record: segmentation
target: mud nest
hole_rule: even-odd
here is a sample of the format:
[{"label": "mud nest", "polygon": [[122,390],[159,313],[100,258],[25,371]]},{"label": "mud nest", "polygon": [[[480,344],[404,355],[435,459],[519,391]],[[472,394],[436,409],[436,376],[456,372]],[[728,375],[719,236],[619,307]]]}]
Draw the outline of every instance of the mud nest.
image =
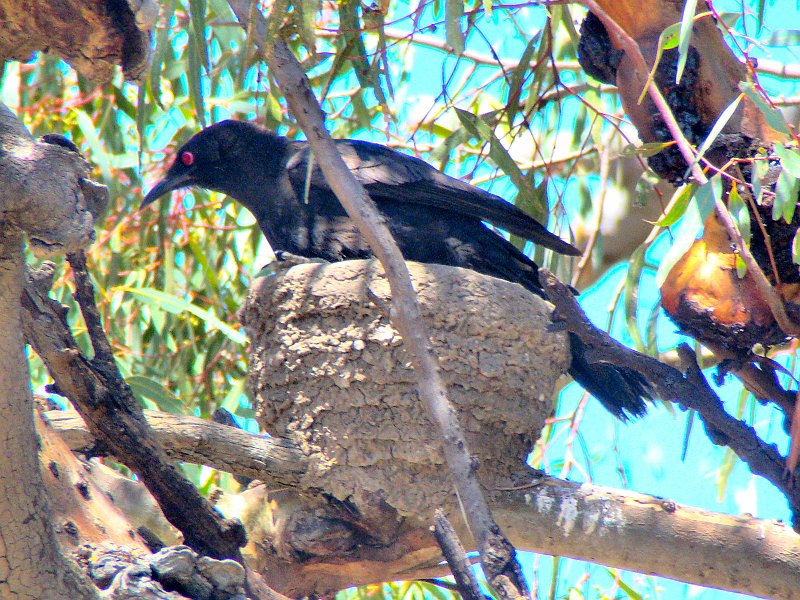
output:
[{"label": "mud nest", "polygon": [[[250,378],[260,423],[269,433],[292,439],[308,454],[310,465],[302,486],[348,501],[359,511],[383,501],[402,514],[427,518],[436,506],[455,506],[438,436],[417,396],[414,375],[399,335],[389,323],[389,286],[377,261],[361,261],[328,264],[304,264],[255,281],[240,315],[251,336]],[[460,268],[408,263],[451,401],[456,405],[472,452],[480,459],[479,476],[489,490],[530,480],[526,458],[551,411],[555,382],[570,364],[566,334],[547,330],[552,306],[517,285]]]}]

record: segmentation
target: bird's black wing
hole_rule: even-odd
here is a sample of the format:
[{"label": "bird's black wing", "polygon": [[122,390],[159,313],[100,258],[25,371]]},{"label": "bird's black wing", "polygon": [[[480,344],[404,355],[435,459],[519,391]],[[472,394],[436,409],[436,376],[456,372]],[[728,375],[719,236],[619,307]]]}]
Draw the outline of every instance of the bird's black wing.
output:
[{"label": "bird's black wing", "polygon": [[[534,219],[515,206],[495,195],[443,174],[424,161],[378,144],[352,140],[337,140],[337,146],[347,166],[373,199],[379,202],[383,199],[424,205],[468,216],[473,216],[560,253],[570,255],[579,255],[580,251],[551,232]],[[307,185],[319,189],[330,189],[319,167],[312,163],[309,171],[309,146],[304,142],[296,142],[291,145],[286,167],[295,189],[305,189]]]}]

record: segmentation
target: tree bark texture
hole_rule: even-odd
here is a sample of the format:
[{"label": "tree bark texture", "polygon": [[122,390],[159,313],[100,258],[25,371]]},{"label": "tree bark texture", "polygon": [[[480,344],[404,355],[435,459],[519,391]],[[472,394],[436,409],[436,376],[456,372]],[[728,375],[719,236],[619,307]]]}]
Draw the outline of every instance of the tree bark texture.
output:
[{"label": "tree bark texture", "polygon": [[147,67],[150,50],[150,30],[154,27],[160,4],[154,0],[62,0],[55,2],[40,0],[0,0],[0,59],[28,61],[35,51],[48,51],[59,55],[89,79],[99,83],[110,81],[117,65],[121,65],[125,79],[138,79]]},{"label": "tree bark texture", "polygon": [[83,190],[103,196],[102,189],[85,180],[88,171],[84,160],[76,154],[56,145],[35,142],[14,115],[0,104],[0,333],[0,457],[0,557],[0,596],[38,599],[93,598],[93,588],[84,581],[62,553],[55,536],[51,511],[38,463],[38,443],[34,429],[33,400],[22,328],[20,300],[24,285],[23,232],[27,233],[31,248],[44,254],[76,248],[93,239],[93,221]]},{"label": "tree bark texture", "polygon": [[53,525],[53,519],[38,463],[38,444],[34,428],[32,395],[21,322],[19,301],[24,281],[22,245],[22,231],[9,223],[0,223],[0,343],[0,470],[0,597],[39,600],[61,600],[65,598],[93,598],[92,587],[78,576],[76,569],[61,553]]}]

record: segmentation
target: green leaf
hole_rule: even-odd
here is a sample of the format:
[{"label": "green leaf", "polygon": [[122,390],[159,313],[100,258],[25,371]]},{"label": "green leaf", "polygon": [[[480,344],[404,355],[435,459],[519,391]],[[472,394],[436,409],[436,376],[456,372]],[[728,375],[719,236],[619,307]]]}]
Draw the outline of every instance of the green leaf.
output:
[{"label": "green leaf", "polygon": [[752,233],[751,228],[750,212],[739,194],[737,185],[733,185],[729,194],[728,208],[733,218],[738,230],[744,241],[745,245],[749,247]]},{"label": "green leaf", "polygon": [[735,265],[737,273],[737,277],[740,279],[744,278],[747,272],[747,266],[741,256],[737,253],[735,256]]},{"label": "green leaf", "polygon": [[146,302],[151,303],[168,312],[175,314],[190,313],[205,323],[209,328],[218,330],[236,343],[244,345],[247,339],[245,335],[222,321],[210,310],[206,310],[196,306],[187,301],[151,288],[134,288],[123,286],[114,289],[130,294],[136,295]]},{"label": "green leaf", "polygon": [[189,43],[186,48],[188,63],[186,74],[189,85],[189,95],[195,110],[195,118],[204,128],[206,124],[204,100],[201,81],[202,79],[201,67],[195,43]]},{"label": "green leaf", "polygon": [[780,158],[782,168],[787,171],[792,176],[796,178],[800,178],[800,154],[796,148],[789,148],[780,143],[775,144],[773,151]]},{"label": "green leaf", "polygon": [[772,33],[765,43],[766,45],[783,47],[800,44],[800,31],[796,30],[779,30]]},{"label": "green leaf", "polygon": [[800,189],[800,180],[793,176],[786,170],[782,170],[777,181],[775,192],[775,199],[772,210],[772,218],[777,221],[782,217],[787,224],[791,223],[798,201],[798,192]]},{"label": "green leaf", "polygon": [[641,104],[647,92],[650,85],[654,80],[656,72],[664,51],[677,47],[680,40],[680,23],[676,23],[665,28],[660,34],[656,50],[656,54],[653,65],[649,73],[638,99],[636,103]]},{"label": "green leaf", "polygon": [[656,184],[661,180],[655,172],[648,168],[648,169],[642,172],[636,183],[635,188],[634,200],[635,206],[646,206],[650,197],[652,194]]},{"label": "green leaf", "polygon": [[702,158],[708,149],[720,134],[736,110],[744,95],[740,93],[719,116],[710,131],[706,138],[701,145],[692,163],[686,168],[685,177],[688,177],[694,167]]},{"label": "green leaf", "polygon": [[532,57],[541,36],[541,32],[537,32],[528,42],[522,54],[519,62],[512,71],[508,83],[508,101],[506,105],[507,118],[509,126],[513,126],[514,121],[519,111],[520,99],[525,75],[530,67]]},{"label": "green leaf", "polygon": [[676,70],[676,84],[680,82],[685,66],[688,55],[689,45],[692,33],[697,3],[697,0],[685,0],[684,8],[680,25],[679,40],[678,49],[679,47],[679,55]]},{"label": "green leaf", "polygon": [[640,156],[644,158],[648,158],[655,155],[674,144],[674,142],[650,142],[648,143],[643,143],[637,146],[633,144],[626,145],[620,153],[621,156]]},{"label": "green leaf", "polygon": [[343,0],[339,5],[339,16],[341,21],[340,36],[343,48],[340,52],[345,52],[357,77],[361,88],[372,88],[379,102],[385,105],[385,99],[376,70],[369,60],[367,50],[361,34],[362,28],[357,11],[359,0]]},{"label": "green leaf", "polygon": [[98,165],[105,176],[110,176],[111,167],[107,152],[99,138],[94,124],[88,114],[82,108],[74,108],[73,110],[76,116],[77,122],[83,136],[89,145],[91,152],[90,160]]},{"label": "green leaf", "polygon": [[642,600],[642,596],[636,591],[623,581],[618,571],[608,568],[606,568],[607,573],[612,577],[620,588],[626,595],[629,598],[633,600]]},{"label": "green leaf", "polygon": [[191,42],[195,44],[198,58],[201,59],[202,66],[206,73],[210,73],[210,60],[208,52],[208,45],[206,42],[206,20],[207,4],[206,0],[189,0],[190,16],[194,35],[190,37]]},{"label": "green leaf", "polygon": [[758,0],[757,19],[757,28],[756,33],[760,34],[763,27],[765,17],[766,5],[766,0]]},{"label": "green leaf", "polygon": [[295,2],[294,6],[298,13],[298,17],[299,24],[298,28],[300,35],[303,44],[310,54],[316,54],[316,36],[315,31],[316,19],[316,15],[320,8],[320,0],[300,0],[299,2]]},{"label": "green leaf", "polygon": [[684,214],[697,188],[697,184],[684,184],[675,191],[669,205],[670,207],[666,214],[658,221],[654,224],[660,227],[669,227],[678,221]]},{"label": "green leaf", "polygon": [[660,288],[670,271],[683,256],[702,232],[706,218],[710,215],[714,208],[716,199],[721,198],[722,188],[721,176],[717,174],[706,184],[700,187],[687,208],[674,236],[674,242],[663,258],[659,266],[656,277],[657,286]]},{"label": "green leaf", "polygon": [[800,229],[798,229],[793,239],[792,246],[792,260],[794,264],[800,265]]},{"label": "green leaf", "polygon": [[645,352],[645,345],[639,330],[637,315],[639,282],[644,265],[646,247],[642,245],[635,250],[628,261],[628,267],[624,295],[624,306],[627,328],[627,330],[632,339],[635,349],[641,352]]},{"label": "green leaf", "polygon": [[[169,45],[169,39],[170,25],[175,9],[175,4],[174,0],[167,0],[163,5],[163,14],[161,26],[156,28],[156,41],[152,56],[149,77],[151,96],[158,106],[162,108],[161,99],[161,85],[162,69]],[[140,113],[145,105],[141,102],[139,108]]]},{"label": "green leaf", "polygon": [[543,204],[541,195],[537,195],[535,190],[528,179],[524,176],[516,163],[502,144],[486,121],[473,113],[455,107],[455,110],[459,120],[466,130],[474,137],[489,143],[489,155],[498,166],[511,180],[516,187],[520,196],[519,202],[534,209],[531,214],[542,223],[547,223],[548,207]]},{"label": "green leaf", "polygon": [[724,500],[725,495],[730,477],[738,461],[736,456],[730,448],[725,448],[724,456],[718,471],[717,480],[717,493],[718,501]]},{"label": "green leaf", "polygon": [[[769,169],[769,162],[766,160],[754,160],[751,175],[751,183],[753,190],[753,196],[754,200],[757,204],[761,203],[763,191],[762,182],[763,179],[766,175]],[[756,158],[763,156],[759,154]]]},{"label": "green leaf", "polygon": [[155,406],[159,410],[173,414],[183,414],[183,404],[178,398],[163,386],[148,377],[133,375],[125,379],[131,390],[140,400],[151,401]]},{"label": "green leaf", "polygon": [[790,131],[781,112],[776,108],[767,103],[755,88],[752,83],[744,82],[739,82],[739,88],[755,105],[764,115],[768,125],[774,130],[790,136]]}]

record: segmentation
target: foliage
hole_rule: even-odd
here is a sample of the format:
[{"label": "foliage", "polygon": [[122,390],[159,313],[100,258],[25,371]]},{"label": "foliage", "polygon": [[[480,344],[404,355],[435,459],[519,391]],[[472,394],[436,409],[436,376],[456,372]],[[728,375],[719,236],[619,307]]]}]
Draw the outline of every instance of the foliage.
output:
[{"label": "foliage", "polygon": [[[207,417],[220,405],[244,417],[252,416],[245,398],[246,358],[236,315],[250,280],[271,255],[251,215],[216,194],[194,190],[143,212],[137,210],[142,191],[162,173],[175,148],[202,126],[229,117],[254,120],[290,136],[297,135],[277,86],[224,0],[164,0],[155,39],[154,61],[141,86],[116,80],[98,89],[61,62],[43,54],[27,65],[7,64],[3,76],[3,100],[17,109],[35,136],[57,131],[75,140],[96,167],[95,176],[109,187],[111,202],[90,255],[103,318],[123,374],[146,406]],[[662,147],[637,146],[614,91],[586,76],[576,62],[576,23],[583,15],[575,6],[429,0],[364,5],[353,0],[336,3],[304,0],[292,4],[281,27],[303,63],[328,115],[333,136],[372,139],[427,159],[452,175],[462,177],[512,200],[566,238],[574,232],[591,250],[591,262],[577,263],[528,246],[538,261],[574,282],[603,259],[605,241],[600,227],[606,203],[630,204],[634,186],[636,202],[667,208],[643,158]],[[700,230],[703,200],[716,191],[681,187],[653,231],[631,255],[626,289],[610,295],[609,325],[619,307],[626,312],[629,338],[642,350],[657,353],[656,306],[638,307],[641,273],[655,273],[647,254],[661,228],[672,226],[689,210],[682,226]],[[580,410],[555,419],[531,459],[567,475],[574,467],[590,479],[593,456],[577,461],[571,445],[581,445]],[[354,596],[441,596],[440,588],[404,584],[356,592]],[[688,48],[689,22],[702,16],[687,9],[684,20],[664,35],[663,47]],[[786,124],[752,84],[741,91],[754,99],[776,129]],[[578,573],[572,586],[553,586],[551,597],[585,597],[577,588],[585,578]],[[550,465],[545,454],[554,440],[565,440],[567,455]],[[620,581],[606,597],[639,597],[637,591]],[[762,40],[796,40],[797,32],[763,31]],[[65,273],[55,288],[63,303],[73,306]],[[206,487],[219,476],[190,468],[197,484]],[[49,378],[34,357],[33,382],[39,389]],[[760,31],[768,5],[756,1],[752,9]],[[781,147],[793,169],[799,160],[794,150]],[[76,309],[70,312],[77,334],[82,328]],[[786,217],[795,204],[782,203],[778,215]],[[463,47],[461,57],[445,52]],[[725,482],[733,461],[725,461]]]}]

